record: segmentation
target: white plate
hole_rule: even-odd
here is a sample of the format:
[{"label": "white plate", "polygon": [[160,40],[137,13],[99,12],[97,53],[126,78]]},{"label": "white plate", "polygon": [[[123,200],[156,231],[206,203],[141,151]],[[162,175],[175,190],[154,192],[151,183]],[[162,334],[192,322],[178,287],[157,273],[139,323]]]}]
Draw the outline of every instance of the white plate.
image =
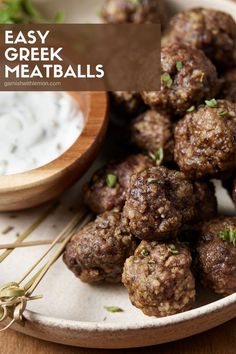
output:
[{"label": "white plate", "polygon": [[[220,299],[203,289],[198,290],[198,298],[195,309],[183,313],[159,319],[145,316],[137,309],[131,305],[125,288],[121,285],[108,285],[92,286],[81,283],[64,265],[60,259],[51,269],[35,293],[44,295],[44,299],[30,303],[25,314],[26,320],[25,327],[13,326],[16,330],[42,339],[70,345],[95,348],[115,348],[136,347],[157,344],[182,338],[207,330],[224,322],[236,316],[236,294]],[[71,216],[70,206],[78,206],[81,182],[63,197],[63,202],[57,211],[44,222],[29,239],[40,239],[53,238]],[[46,247],[39,247],[15,250],[0,266],[0,284],[12,281],[17,281],[42,253]],[[75,0],[66,1],[60,0],[49,1],[43,0],[38,0],[42,6],[46,5],[51,13],[55,13],[55,9],[65,9],[67,16],[71,22],[93,22],[101,1]],[[38,208],[28,212],[14,213],[18,218],[12,218],[12,214],[0,214],[0,237],[3,242],[12,242],[18,233],[25,229],[42,209]],[[172,0],[168,2],[176,5],[178,9],[196,6],[214,7],[236,15],[236,5],[226,0],[202,0],[182,1]],[[235,210],[231,201],[226,192],[217,184],[217,196],[221,205],[220,213],[234,214]],[[121,313],[108,313],[103,307],[111,305],[119,306],[125,311]],[[1,235],[1,231],[8,225],[14,225],[14,229],[6,235]],[[96,4],[91,12],[91,3]]]}]

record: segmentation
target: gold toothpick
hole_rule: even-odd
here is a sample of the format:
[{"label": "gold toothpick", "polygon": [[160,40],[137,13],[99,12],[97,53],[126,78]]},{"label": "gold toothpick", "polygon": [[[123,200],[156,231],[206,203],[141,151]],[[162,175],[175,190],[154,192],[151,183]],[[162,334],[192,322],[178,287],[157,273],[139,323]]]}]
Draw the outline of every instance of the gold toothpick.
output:
[{"label": "gold toothpick", "polygon": [[[52,240],[37,240],[33,241],[23,242],[19,244],[13,243],[8,243],[0,245],[0,250],[5,249],[12,249],[19,248],[30,247],[46,245],[51,244]],[[60,240],[57,242],[59,243],[62,241]]]},{"label": "gold toothpick", "polygon": [[[23,241],[43,222],[52,212],[59,204],[59,202],[57,201],[47,207],[45,211],[20,235],[15,243],[15,245],[19,245]],[[14,249],[15,248],[4,251],[0,256],[0,263],[8,257]]]},{"label": "gold toothpick", "polygon": [[[0,289],[0,322],[2,322],[8,318],[10,318],[10,322],[2,329],[0,331],[3,331],[9,328],[16,322],[22,324],[24,323],[24,319],[23,315],[27,305],[27,302],[30,301],[42,298],[42,295],[36,296],[32,296],[32,294],[38,285],[50,268],[62,254],[66,245],[74,234],[77,231],[91,220],[91,215],[86,215],[87,211],[83,209],[76,214],[51,244],[47,250],[24,275],[19,281],[7,284]],[[61,244],[46,264],[38,271],[32,277],[25,285],[21,285],[26,279],[48,254],[59,241],[61,241]]]}]

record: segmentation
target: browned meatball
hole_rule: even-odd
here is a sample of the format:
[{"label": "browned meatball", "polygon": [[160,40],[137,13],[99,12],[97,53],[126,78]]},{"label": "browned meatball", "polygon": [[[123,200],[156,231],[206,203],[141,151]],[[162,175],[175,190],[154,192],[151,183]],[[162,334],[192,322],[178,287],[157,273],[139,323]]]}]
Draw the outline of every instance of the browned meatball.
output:
[{"label": "browned meatball", "polygon": [[[155,160],[157,154],[160,155],[160,149],[162,149],[164,161],[168,161],[168,162],[173,160],[174,140],[173,132],[175,127],[171,121],[170,116],[166,113],[158,112],[153,110],[149,110],[144,113],[134,120],[131,126],[131,137],[133,142],[139,147],[144,150],[147,150],[153,158]],[[163,156],[159,156],[160,159]]]},{"label": "browned meatball", "polygon": [[236,162],[236,104],[222,100],[210,100],[206,106],[199,107],[199,109],[186,115],[183,119],[178,122],[175,131],[175,159],[181,170],[188,176],[192,178],[213,177],[217,177],[221,173],[225,173],[233,170]]},{"label": "browned meatball", "polygon": [[71,271],[84,282],[90,283],[104,281],[116,283],[121,281],[122,272],[125,259],[133,254],[136,247],[136,242],[130,233],[121,223],[121,214],[118,212],[106,212],[99,216],[93,221],[88,224],[75,235],[69,243],[66,248],[63,259],[66,264]]},{"label": "browned meatball", "polygon": [[222,70],[226,67],[229,67],[235,65],[235,57],[236,43],[235,39],[236,33],[236,23],[230,15],[226,13],[212,9],[200,8],[194,8],[177,14],[171,19],[167,35],[169,39],[169,42],[180,42],[191,46],[192,47],[203,50],[208,57]]},{"label": "browned meatball", "polygon": [[145,155],[137,154],[139,155],[131,155],[121,161],[111,162],[94,174],[89,184],[84,187],[84,200],[91,210],[98,214],[116,207],[122,208],[125,202],[126,194],[129,184],[131,176],[135,173],[142,171],[147,168],[152,166],[153,162]]},{"label": "browned meatball", "polygon": [[111,103],[114,110],[131,116],[137,114],[141,111],[142,111],[145,105],[144,104],[140,94],[136,92],[118,91],[116,91],[111,93]]},{"label": "browned meatball", "polygon": [[181,229],[178,236],[181,241],[187,242],[193,247],[195,247],[196,240],[198,239],[199,231],[202,225],[202,221],[207,221],[211,219],[217,215],[217,201],[215,193],[215,188],[212,182],[193,181],[193,186],[195,202],[195,211],[194,218],[189,222],[184,225]]},{"label": "browned meatball", "polygon": [[214,96],[218,91],[218,82],[216,69],[202,51],[178,44],[164,46],[162,47],[161,58],[161,89],[158,91],[143,92],[142,96],[145,103],[157,109],[169,110],[175,114],[183,114],[193,105],[200,103],[206,98]]},{"label": "browned meatball", "polygon": [[195,213],[194,222],[206,221],[214,217],[217,213],[217,200],[215,194],[215,188],[212,182],[206,182],[194,181],[193,184],[194,188],[195,202]]},{"label": "browned meatball", "polygon": [[209,287],[217,293],[224,295],[228,295],[236,292],[236,216],[232,217],[223,217],[215,219],[203,225],[200,236],[197,248],[197,262],[199,269],[201,280],[204,285]]},{"label": "browned meatball", "polygon": [[190,269],[191,263],[191,255],[186,245],[178,243],[162,243],[142,241],[136,250],[134,255],[126,260],[122,277],[122,281],[128,290],[130,299],[133,305],[142,310],[146,315],[159,317],[171,315],[190,309],[195,300],[195,281]]},{"label": "browned meatball", "polygon": [[236,69],[234,69],[229,71],[221,78],[222,84],[220,95],[220,97],[230,101],[236,103]]},{"label": "browned meatball", "polygon": [[106,22],[111,23],[123,23],[130,22],[138,24],[145,23],[159,23],[164,24],[166,16],[166,8],[165,4],[163,0],[106,0],[101,12],[101,15]]},{"label": "browned meatball", "polygon": [[175,235],[185,222],[189,221],[194,215],[194,203],[193,186],[191,182],[187,180],[184,174],[180,172],[171,170],[161,166],[162,167],[154,167],[132,176],[130,186],[127,193],[126,202],[123,211],[124,221],[134,235],[142,239],[153,240],[163,240]]}]

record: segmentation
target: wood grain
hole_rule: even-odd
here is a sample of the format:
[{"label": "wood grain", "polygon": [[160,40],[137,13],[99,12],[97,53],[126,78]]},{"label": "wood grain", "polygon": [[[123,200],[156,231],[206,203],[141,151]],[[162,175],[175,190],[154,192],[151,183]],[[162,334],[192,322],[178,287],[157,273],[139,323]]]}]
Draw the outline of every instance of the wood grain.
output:
[{"label": "wood grain", "polygon": [[135,349],[119,350],[105,350],[87,349],[71,347],[65,347],[67,346],[47,342],[32,338],[15,332],[11,330],[0,334],[1,353],[6,354],[43,354],[47,353],[54,354],[117,354],[162,354],[235,354],[236,348],[236,319],[235,319],[207,332],[202,334],[179,341],[153,347]]}]

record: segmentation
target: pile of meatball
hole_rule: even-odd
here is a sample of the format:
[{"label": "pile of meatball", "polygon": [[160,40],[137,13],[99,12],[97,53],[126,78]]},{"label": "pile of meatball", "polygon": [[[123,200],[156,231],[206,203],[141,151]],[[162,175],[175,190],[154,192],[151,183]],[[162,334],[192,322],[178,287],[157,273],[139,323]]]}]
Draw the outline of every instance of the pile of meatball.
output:
[{"label": "pile of meatball", "polygon": [[165,3],[159,0],[107,0],[102,10],[104,21],[111,23],[133,22],[138,23],[162,22],[164,29],[162,40],[161,65],[161,89],[154,92],[113,92],[112,105],[120,118],[125,118],[131,144],[137,152],[117,161],[111,161],[95,173],[84,189],[84,202],[97,217],[75,235],[67,246],[64,255],[65,264],[78,278],[87,283],[111,282],[116,283],[122,282],[128,291],[131,302],[145,314],[158,317],[172,315],[193,308],[197,296],[195,282],[199,282],[217,294],[226,296],[236,292],[236,216],[218,215],[214,184],[211,179],[220,179],[236,204],[236,67],[236,23],[230,15],[213,9],[195,8],[176,14],[167,25]]}]

